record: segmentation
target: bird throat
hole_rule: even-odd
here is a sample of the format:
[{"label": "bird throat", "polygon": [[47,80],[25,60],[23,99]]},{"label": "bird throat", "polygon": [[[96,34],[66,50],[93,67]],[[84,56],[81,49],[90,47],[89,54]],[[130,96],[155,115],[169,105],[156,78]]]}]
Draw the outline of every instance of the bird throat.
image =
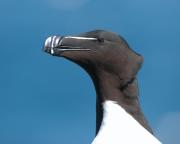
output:
[{"label": "bird throat", "polygon": [[112,101],[114,102],[127,112],[129,114],[141,125],[151,133],[153,133],[147,121],[144,116],[143,111],[142,113],[139,100],[139,96],[137,80],[134,78],[128,82],[125,86],[117,88],[115,83],[114,86],[112,80],[111,83],[103,81],[102,83],[98,84],[97,83],[95,84],[97,96],[96,97],[96,134],[98,134],[99,130],[101,127],[104,116],[105,108],[104,110],[103,104],[107,101]]}]

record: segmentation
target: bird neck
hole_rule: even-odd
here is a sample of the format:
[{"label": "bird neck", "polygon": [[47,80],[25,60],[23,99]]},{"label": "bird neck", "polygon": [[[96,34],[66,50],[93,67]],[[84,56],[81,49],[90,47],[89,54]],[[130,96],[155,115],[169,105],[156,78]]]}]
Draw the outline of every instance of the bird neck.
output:
[{"label": "bird neck", "polygon": [[97,93],[96,100],[96,134],[97,134],[101,126],[102,120],[103,120],[104,112],[103,103],[106,101],[113,101],[117,103],[119,105],[127,112],[137,121],[145,128],[150,132],[152,133],[152,131],[147,122],[141,109],[139,101],[139,97],[137,81],[135,78],[132,78],[127,84],[123,85],[120,84],[120,81],[118,77],[114,75],[107,73],[102,73],[97,76],[92,78],[96,89],[96,95]]}]

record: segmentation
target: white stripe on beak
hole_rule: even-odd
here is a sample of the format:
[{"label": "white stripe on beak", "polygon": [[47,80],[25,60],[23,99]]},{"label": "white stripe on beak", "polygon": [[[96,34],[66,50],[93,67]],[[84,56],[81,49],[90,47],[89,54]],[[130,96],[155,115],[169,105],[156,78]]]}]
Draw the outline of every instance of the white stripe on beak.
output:
[{"label": "white stripe on beak", "polygon": [[56,36],[54,36],[52,37],[51,48],[51,54],[54,54],[54,48],[53,50],[54,44],[54,43]]}]

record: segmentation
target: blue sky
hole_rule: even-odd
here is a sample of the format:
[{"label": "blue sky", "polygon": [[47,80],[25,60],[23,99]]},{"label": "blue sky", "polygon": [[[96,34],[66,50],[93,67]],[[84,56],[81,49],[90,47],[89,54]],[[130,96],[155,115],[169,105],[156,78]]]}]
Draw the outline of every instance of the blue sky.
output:
[{"label": "blue sky", "polygon": [[139,81],[142,107],[145,114],[154,130],[157,137],[165,144],[179,144],[180,140],[179,135],[180,131],[180,127],[179,123],[180,119],[180,87],[179,83],[180,79],[180,9],[179,10],[180,1],[176,0],[153,0],[149,1],[141,0],[134,1],[128,0],[113,0],[109,1],[93,0],[41,0],[37,1],[33,0],[16,0],[12,1],[8,0],[1,0],[0,3],[0,105],[0,144],[87,144],[91,142],[94,136],[95,126],[95,91],[92,83],[88,75],[78,66],[64,59],[50,56],[42,52],[42,47],[45,39],[51,35],[64,35],[75,34],[96,29],[104,29],[113,31],[125,37],[131,47],[139,53],[143,55],[145,60],[144,64],[138,75]]}]

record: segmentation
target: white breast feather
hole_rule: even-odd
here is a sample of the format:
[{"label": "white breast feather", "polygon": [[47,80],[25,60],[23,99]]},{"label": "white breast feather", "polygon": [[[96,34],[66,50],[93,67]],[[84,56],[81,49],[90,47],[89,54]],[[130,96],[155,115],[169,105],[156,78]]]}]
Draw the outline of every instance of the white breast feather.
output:
[{"label": "white breast feather", "polygon": [[111,101],[105,101],[103,104],[104,111],[104,115],[102,123],[100,130],[95,138],[92,143],[93,144],[162,144],[157,139],[142,126],[129,114],[119,105],[115,103],[117,102]]}]

